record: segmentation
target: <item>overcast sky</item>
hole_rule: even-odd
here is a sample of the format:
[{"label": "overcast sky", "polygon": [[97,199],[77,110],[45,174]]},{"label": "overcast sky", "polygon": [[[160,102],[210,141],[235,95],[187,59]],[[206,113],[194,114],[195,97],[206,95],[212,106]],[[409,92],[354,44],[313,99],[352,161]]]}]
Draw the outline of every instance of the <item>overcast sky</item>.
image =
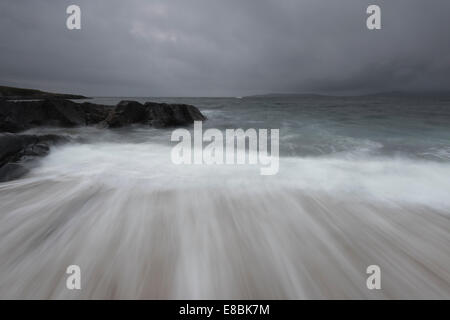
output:
[{"label": "overcast sky", "polygon": [[[367,0],[167,0],[163,1],[141,0],[0,0],[0,84],[82,94],[93,96],[234,96],[278,92],[358,93],[390,90],[450,90],[450,0],[397,0],[393,1]],[[366,9],[369,4],[379,4],[382,10],[382,31],[369,31],[366,27]],[[82,12],[82,30],[69,32],[66,27],[66,7],[71,4],[80,5]]]}]

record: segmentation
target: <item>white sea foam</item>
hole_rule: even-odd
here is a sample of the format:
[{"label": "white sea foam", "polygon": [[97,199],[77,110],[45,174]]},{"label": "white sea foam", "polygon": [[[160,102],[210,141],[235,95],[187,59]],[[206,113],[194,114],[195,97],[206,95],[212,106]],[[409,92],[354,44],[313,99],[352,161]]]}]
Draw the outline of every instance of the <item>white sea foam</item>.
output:
[{"label": "white sea foam", "polygon": [[[153,143],[94,143],[69,145],[56,148],[25,178],[0,185],[0,297],[39,298],[365,298],[450,298],[450,257],[449,212],[450,164],[400,158],[354,159],[339,157],[281,158],[279,175],[267,177],[259,176],[258,166],[175,166],[170,160],[170,146]],[[65,286],[65,269],[72,264],[80,265],[82,272],[82,291],[68,291]],[[378,264],[382,271],[382,291],[369,291],[366,287],[366,266]]]},{"label": "white sea foam", "polygon": [[450,198],[448,194],[450,187],[450,164],[430,161],[401,158],[358,158],[334,156],[318,157],[285,157],[280,159],[280,173],[272,177],[257,177],[259,167],[254,165],[174,165],[170,158],[171,148],[165,145],[150,143],[94,143],[63,146],[54,150],[28,178],[32,180],[53,179],[91,179],[108,185],[113,188],[120,188],[131,183],[153,190],[177,190],[189,188],[210,188],[245,184],[249,191],[257,189],[262,185],[273,186],[277,188],[285,186],[306,191],[323,191],[331,195],[355,197],[370,200],[403,202],[407,204],[418,204],[440,209],[450,208]]}]

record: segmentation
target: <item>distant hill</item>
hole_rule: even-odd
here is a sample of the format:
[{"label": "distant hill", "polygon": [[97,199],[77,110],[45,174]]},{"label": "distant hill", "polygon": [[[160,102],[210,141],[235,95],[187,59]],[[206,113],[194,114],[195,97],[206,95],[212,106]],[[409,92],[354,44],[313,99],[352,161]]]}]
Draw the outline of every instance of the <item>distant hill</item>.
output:
[{"label": "distant hill", "polygon": [[403,98],[446,98],[450,97],[450,92],[440,91],[419,92],[399,91],[391,91],[389,92],[380,92],[368,94],[352,95],[337,95],[302,93],[299,94],[295,93],[275,93],[256,95],[246,96],[243,98],[360,98],[369,97]]},{"label": "distant hill", "polygon": [[382,92],[371,94],[364,95],[364,96],[371,97],[419,97],[430,98],[434,97],[438,98],[445,97],[450,97],[450,92],[442,91],[428,91],[420,92],[398,91],[392,91],[390,92]]},{"label": "distant hill", "polygon": [[291,93],[272,93],[268,94],[264,94],[247,96],[243,97],[244,98],[281,98],[285,97],[287,98],[291,97],[296,98],[301,98],[326,97],[330,97],[327,95],[315,94],[305,93],[301,94]]},{"label": "distant hill", "polygon": [[18,100],[41,99],[55,98],[68,99],[86,99],[86,97],[80,95],[66,94],[54,93],[46,92],[38,90],[30,89],[18,88],[14,87],[0,86],[0,99],[4,98],[8,100]]}]

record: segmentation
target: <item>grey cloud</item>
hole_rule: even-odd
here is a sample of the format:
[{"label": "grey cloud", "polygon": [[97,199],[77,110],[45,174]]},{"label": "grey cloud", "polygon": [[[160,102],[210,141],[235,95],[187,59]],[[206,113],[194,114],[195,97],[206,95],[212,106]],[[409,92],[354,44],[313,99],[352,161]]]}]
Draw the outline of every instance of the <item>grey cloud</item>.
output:
[{"label": "grey cloud", "polygon": [[[153,96],[198,96],[243,95],[270,92],[363,92],[387,90],[450,90],[450,48],[449,25],[446,14],[450,11],[450,2],[446,0],[425,1],[419,0],[376,1],[362,0],[175,0],[155,1],[135,0],[123,1],[113,0],[31,1],[3,0],[0,5],[0,48],[1,52],[0,83],[4,84],[94,95]],[[379,4],[382,9],[383,30],[369,32],[365,27],[366,9],[369,4]],[[79,4],[82,10],[82,31],[70,31],[65,28],[65,9],[70,4]]]}]

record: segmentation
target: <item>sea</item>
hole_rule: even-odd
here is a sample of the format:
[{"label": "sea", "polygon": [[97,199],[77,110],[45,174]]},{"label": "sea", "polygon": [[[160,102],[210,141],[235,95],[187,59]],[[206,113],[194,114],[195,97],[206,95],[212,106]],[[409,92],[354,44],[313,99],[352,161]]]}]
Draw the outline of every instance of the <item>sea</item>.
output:
[{"label": "sea", "polygon": [[[279,172],[274,176],[261,176],[259,165],[176,165],[171,160],[173,128],[158,129],[140,125],[116,129],[84,128],[35,128],[24,133],[41,134],[48,133],[69,135],[74,142],[53,147],[48,156],[33,162],[30,172],[20,179],[0,184],[0,297],[34,299],[432,299],[450,299],[450,99],[443,97],[397,97],[389,96],[333,97],[309,95],[305,96],[269,96],[241,98],[158,98],[98,97],[86,101],[114,106],[122,100],[193,104],[208,118],[203,124],[203,129],[279,129]],[[81,290],[67,289],[67,268],[71,265],[79,266],[81,271]],[[381,289],[368,288],[369,266],[379,266]]]}]

